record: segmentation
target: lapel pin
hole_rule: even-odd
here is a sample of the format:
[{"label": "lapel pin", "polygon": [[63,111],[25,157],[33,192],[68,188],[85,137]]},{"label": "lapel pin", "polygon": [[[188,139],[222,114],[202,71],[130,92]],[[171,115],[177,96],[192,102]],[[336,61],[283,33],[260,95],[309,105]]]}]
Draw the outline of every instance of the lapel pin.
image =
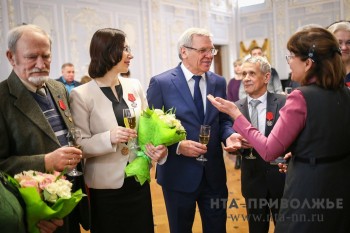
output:
[{"label": "lapel pin", "polygon": [[131,103],[132,101],[131,105],[133,108],[137,107],[137,103],[136,102],[135,103],[136,99],[132,93],[128,93],[128,99]]},{"label": "lapel pin", "polygon": [[266,121],[267,126],[272,126],[273,125],[273,121],[274,117],[272,112],[268,112],[266,113],[266,117],[267,123]]}]

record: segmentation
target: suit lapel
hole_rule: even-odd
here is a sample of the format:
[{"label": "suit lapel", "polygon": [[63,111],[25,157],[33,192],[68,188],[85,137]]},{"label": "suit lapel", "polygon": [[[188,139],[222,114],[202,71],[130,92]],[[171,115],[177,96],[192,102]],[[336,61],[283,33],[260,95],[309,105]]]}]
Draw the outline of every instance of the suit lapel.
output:
[{"label": "suit lapel", "polygon": [[[51,80],[49,80],[46,84],[51,94],[57,109],[62,117],[63,120],[67,128],[69,129],[72,127],[74,127],[72,118],[67,97],[67,93],[65,87],[61,85],[61,83]],[[59,103],[63,101],[63,105]]]},{"label": "suit lapel", "polygon": [[[120,77],[119,79],[120,83],[122,86],[123,94],[123,98],[129,109],[134,109],[136,116],[138,116],[142,114],[142,103],[141,99],[142,97],[138,95],[136,87],[134,82],[131,82],[130,78],[126,78]],[[136,101],[133,101],[129,100],[129,94],[134,96],[135,100]],[[136,119],[138,125],[139,118]]]},{"label": "suit lapel", "polygon": [[[215,77],[212,76],[212,73],[208,72],[206,74],[206,79],[207,95],[210,94],[214,96],[215,96],[216,81]],[[210,122],[211,116],[217,111],[215,111],[216,109],[210,102],[206,97],[206,103],[205,101],[206,107],[206,112],[204,122]]]},{"label": "suit lapel", "polygon": [[189,89],[187,81],[181,69],[180,64],[174,71],[172,81],[179,93],[179,95],[193,112],[196,117],[197,117],[198,121],[200,121],[200,118],[193,100],[193,98]]},{"label": "suit lapel", "polygon": [[32,95],[26,88],[13,71],[8,80],[9,90],[12,95],[16,97],[14,104],[21,113],[36,125],[39,129],[43,131],[43,133],[49,136],[55,143],[59,144],[59,143],[51,127],[42,112],[42,111]]},{"label": "suit lapel", "polygon": [[276,100],[278,99],[272,94],[268,92],[267,95],[267,104],[266,113],[271,112],[273,116],[272,122],[270,123],[266,122],[268,121],[266,118],[265,135],[266,136],[268,136],[272,129],[276,121],[275,117],[277,114],[278,105]]},{"label": "suit lapel", "polygon": [[[134,91],[133,90],[131,85],[130,87],[130,82],[129,84],[128,80],[127,80],[123,78],[119,78],[119,81],[122,86],[123,94],[123,98],[125,102],[129,108],[135,108],[130,104],[132,103],[129,99],[129,94],[131,94],[135,95]],[[137,97],[135,96],[134,96],[135,98]]]},{"label": "suit lapel", "polygon": [[239,107],[239,109],[249,122],[251,122],[249,114],[248,105],[248,103],[247,98],[244,98],[240,103],[238,107]]}]

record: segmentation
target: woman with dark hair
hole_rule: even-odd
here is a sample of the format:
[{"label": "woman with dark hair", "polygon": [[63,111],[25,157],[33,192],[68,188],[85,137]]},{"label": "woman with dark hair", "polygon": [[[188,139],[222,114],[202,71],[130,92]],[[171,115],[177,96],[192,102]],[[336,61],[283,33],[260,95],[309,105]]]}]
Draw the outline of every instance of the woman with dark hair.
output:
[{"label": "woman with dark hair", "polygon": [[[142,110],[146,109],[148,105],[144,92],[139,81],[135,79],[119,77],[119,73],[126,73],[133,57],[125,33],[120,30],[111,28],[97,30],[91,39],[90,50],[91,62],[89,68],[89,75],[93,80],[74,89],[70,95],[71,110],[76,127],[81,130],[82,138],[80,142],[85,160],[84,176],[90,192],[91,216],[91,233],[119,232],[137,233],[141,232],[154,233],[150,187],[148,181],[141,185],[132,177],[126,178],[124,170],[128,163],[132,162],[136,156],[136,152],[127,146],[129,140],[136,137],[136,130],[125,127],[123,116],[123,109],[133,109],[136,114],[136,126]],[[150,143],[147,147],[147,153],[153,161],[157,162],[167,155],[167,148],[162,145],[155,147]]]},{"label": "woman with dark hair", "polygon": [[[286,57],[292,73],[292,80],[299,82],[301,86],[288,95],[285,106],[280,110],[280,116],[268,137],[263,135],[249,123],[233,103],[220,98],[208,97],[219,110],[228,114],[235,120],[234,129],[250,142],[264,160],[271,161],[282,155],[288,147],[293,152],[289,163],[284,192],[275,232],[279,233],[294,232],[350,232],[350,190],[347,183],[350,178],[349,168],[350,164],[350,149],[348,141],[350,137],[350,90],[344,86],[345,69],[342,60],[338,42],[330,32],[322,28],[309,28],[296,33],[289,39],[287,47],[290,52]],[[232,151],[231,147],[225,150]]]}]

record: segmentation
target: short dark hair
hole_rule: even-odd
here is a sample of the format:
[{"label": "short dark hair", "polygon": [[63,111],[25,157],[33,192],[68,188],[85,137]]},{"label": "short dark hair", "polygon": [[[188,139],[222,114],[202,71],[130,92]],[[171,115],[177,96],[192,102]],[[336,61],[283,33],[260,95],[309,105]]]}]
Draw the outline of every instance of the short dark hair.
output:
[{"label": "short dark hair", "polygon": [[316,85],[326,89],[338,89],[344,86],[345,68],[342,61],[340,48],[337,40],[332,33],[325,29],[314,27],[297,32],[290,38],[287,44],[287,49],[298,57],[303,61],[305,61],[310,58],[313,62],[311,69],[307,71],[305,78],[301,80],[301,84],[305,85],[309,84],[311,79],[315,77],[316,79]]},{"label": "short dark hair", "polygon": [[74,67],[74,65],[72,63],[68,62],[66,63],[64,63],[61,67],[62,71],[65,67]]},{"label": "short dark hair", "polygon": [[91,61],[89,67],[88,72],[91,78],[97,78],[102,77],[117,64],[122,60],[123,53],[125,41],[126,36],[124,32],[118,29],[112,28],[103,28],[105,29],[100,29],[95,32],[91,40],[90,49],[90,55]]},{"label": "short dark hair", "polygon": [[263,49],[262,48],[258,46],[255,46],[250,49],[250,54],[252,54],[252,51],[258,49],[262,51],[263,53]]}]

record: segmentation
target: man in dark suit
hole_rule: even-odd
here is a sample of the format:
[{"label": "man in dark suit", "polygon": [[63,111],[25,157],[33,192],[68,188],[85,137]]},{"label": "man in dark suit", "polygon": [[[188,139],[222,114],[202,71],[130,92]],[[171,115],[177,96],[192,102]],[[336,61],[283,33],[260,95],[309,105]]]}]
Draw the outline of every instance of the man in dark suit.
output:
[{"label": "man in dark suit", "polygon": [[55,80],[58,81],[64,84],[68,92],[69,93],[70,93],[72,89],[76,87],[81,85],[81,83],[77,81],[74,80],[75,76],[75,72],[74,65],[71,63],[64,63],[61,68],[62,76],[59,78]]},{"label": "man in dark suit", "polygon": [[[27,170],[36,170],[41,172],[62,171],[66,168],[73,169],[80,161],[82,154],[81,150],[71,147],[64,147],[67,143],[66,134],[73,124],[67,99],[68,94],[63,84],[53,80],[49,79],[49,75],[51,59],[51,40],[48,34],[42,29],[34,25],[22,25],[11,30],[8,39],[8,50],[6,54],[13,70],[7,79],[0,83],[0,140],[2,144],[0,148],[0,169],[11,175]],[[59,228],[56,232],[74,233],[80,231],[79,221],[88,229],[89,225],[88,209],[85,209],[84,214],[79,216],[71,213],[65,220],[64,226]],[[82,185],[81,189],[85,187],[82,178],[74,180],[73,186]],[[87,198],[83,198],[78,208],[87,208]],[[84,215],[84,219],[78,219]]]},{"label": "man in dark suit", "polygon": [[[280,201],[283,194],[285,175],[279,172],[277,166],[264,161],[257,153],[254,149],[251,151],[249,143],[244,141],[243,145],[246,149],[242,151],[241,184],[242,194],[245,198],[248,217],[249,233],[268,233],[271,214],[275,223],[279,209]],[[267,87],[270,77],[271,67],[267,60],[262,57],[259,56],[250,58],[242,64],[243,85],[248,96],[240,100],[235,103],[245,117],[250,120],[255,127],[262,133],[268,136],[279,116],[279,110],[284,106],[286,99],[285,95],[274,94],[267,91]],[[257,115],[254,115],[252,103],[258,100],[256,110]],[[253,118],[255,116],[255,121]]]},{"label": "man in dark suit", "polygon": [[[221,233],[226,232],[226,202],[228,195],[226,183],[226,174],[221,143],[222,141],[231,146],[235,141],[237,133],[233,135],[232,122],[227,115],[221,113],[206,100],[207,93],[226,98],[226,82],[224,78],[209,71],[213,58],[217,51],[214,47],[211,34],[207,30],[198,28],[190,28],[181,35],[178,44],[179,57],[183,61],[175,68],[167,71],[152,78],[147,91],[147,97],[150,107],[169,109],[174,108],[176,116],[181,122],[187,132],[187,139],[169,147],[168,159],[161,165],[157,164],[157,181],[162,187],[171,233],[191,233],[197,203],[201,216],[204,233]],[[206,146],[199,143],[199,130],[201,125],[211,125],[210,142]],[[206,162],[201,162],[195,158],[205,153]]]}]

